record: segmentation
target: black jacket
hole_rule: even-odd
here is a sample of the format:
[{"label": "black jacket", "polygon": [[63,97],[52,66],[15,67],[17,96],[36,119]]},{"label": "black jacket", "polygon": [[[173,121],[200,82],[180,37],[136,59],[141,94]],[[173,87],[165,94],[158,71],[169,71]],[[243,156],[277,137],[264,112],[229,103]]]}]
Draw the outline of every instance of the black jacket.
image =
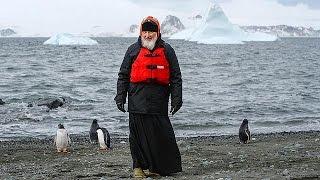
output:
[{"label": "black jacket", "polygon": [[125,56],[121,65],[120,70],[118,74],[117,89],[117,94],[115,98],[116,103],[125,103],[127,95],[128,93],[128,111],[134,113],[168,115],[168,104],[170,94],[171,96],[171,106],[182,105],[182,84],[181,73],[179,65],[174,49],[170,45],[166,43],[160,38],[157,40],[155,48],[161,47],[165,47],[165,54],[169,64],[170,68],[170,82],[168,86],[166,86],[154,83],[130,83],[130,75],[132,63],[133,63],[139,53],[141,46],[141,38],[139,37],[138,41],[130,46],[126,52]]}]

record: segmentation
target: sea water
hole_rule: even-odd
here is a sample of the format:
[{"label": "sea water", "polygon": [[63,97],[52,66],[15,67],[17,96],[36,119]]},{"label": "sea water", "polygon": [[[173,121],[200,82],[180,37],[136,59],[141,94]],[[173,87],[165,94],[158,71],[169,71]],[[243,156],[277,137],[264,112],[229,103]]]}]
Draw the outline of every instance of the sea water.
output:
[{"label": "sea water", "polygon": [[[178,113],[170,117],[176,136],[196,136],[236,134],[243,119],[247,117],[252,133],[263,133],[289,131],[314,130],[320,130],[320,38],[281,38],[281,40],[272,42],[249,42],[239,45],[208,45],[178,40],[166,40],[174,48],[179,61],[183,80],[183,106]],[[42,45],[49,38],[0,38],[0,97],[7,103],[0,106],[0,140],[21,137],[45,137],[54,135],[59,123],[63,123],[66,129],[72,134],[88,134],[92,120],[97,118],[99,125],[108,129],[112,135],[128,136],[128,113],[123,113],[118,110],[113,99],[116,93],[117,74],[128,46],[135,42],[138,38],[95,38],[100,45],[88,46],[64,46]],[[36,106],[41,102],[63,97],[67,100],[66,105],[47,112],[46,106]],[[33,107],[26,106],[33,103]]]}]

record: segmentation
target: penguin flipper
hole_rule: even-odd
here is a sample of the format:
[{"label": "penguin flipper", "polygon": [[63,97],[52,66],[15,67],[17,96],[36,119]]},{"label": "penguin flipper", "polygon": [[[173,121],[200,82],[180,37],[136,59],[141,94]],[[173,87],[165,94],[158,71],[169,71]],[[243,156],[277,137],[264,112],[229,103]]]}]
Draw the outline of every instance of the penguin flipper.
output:
[{"label": "penguin flipper", "polygon": [[110,148],[110,136],[108,131],[106,130],[108,129],[102,128],[100,129],[103,131],[104,137],[104,142],[105,142],[107,147]]},{"label": "penguin flipper", "polygon": [[53,145],[54,143],[54,146],[56,146],[57,136],[55,136],[54,141]]},{"label": "penguin flipper", "polygon": [[108,132],[107,130],[107,139],[106,143],[108,144],[106,144],[108,148],[112,147],[110,145],[110,140],[111,142],[110,138],[110,134]]},{"label": "penguin flipper", "polygon": [[246,130],[249,132],[247,132],[249,136],[249,140],[252,140],[251,134],[249,130],[250,129]]},{"label": "penguin flipper", "polygon": [[68,140],[68,145],[71,146],[71,140],[69,134],[67,134]]},{"label": "penguin flipper", "polygon": [[95,129],[95,131],[92,130],[93,132],[90,131],[89,136],[90,142],[93,143],[97,143],[98,141],[98,136]]},{"label": "penguin flipper", "polygon": [[248,143],[249,141],[250,139],[251,141],[250,132],[247,128],[245,131],[245,133],[247,137],[247,140],[246,138],[245,143]]}]

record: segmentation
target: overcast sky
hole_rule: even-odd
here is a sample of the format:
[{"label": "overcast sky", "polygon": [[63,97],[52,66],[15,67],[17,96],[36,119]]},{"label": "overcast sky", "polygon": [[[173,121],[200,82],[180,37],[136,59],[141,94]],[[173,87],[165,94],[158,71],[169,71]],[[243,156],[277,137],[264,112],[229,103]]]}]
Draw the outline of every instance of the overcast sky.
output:
[{"label": "overcast sky", "polygon": [[[93,26],[102,26],[106,31],[113,32],[117,31],[121,32],[128,28],[131,24],[139,23],[144,16],[151,15],[158,17],[159,20],[163,20],[165,16],[169,14],[178,16],[182,19],[199,14],[203,14],[207,9],[209,0],[163,0],[159,1],[143,0],[0,0],[0,27],[9,26],[15,26],[28,32],[53,34],[59,32],[81,33],[82,32],[91,31]],[[285,24],[299,26],[311,26],[320,30],[320,0],[214,0],[218,2],[232,23],[242,25],[270,25]]]}]

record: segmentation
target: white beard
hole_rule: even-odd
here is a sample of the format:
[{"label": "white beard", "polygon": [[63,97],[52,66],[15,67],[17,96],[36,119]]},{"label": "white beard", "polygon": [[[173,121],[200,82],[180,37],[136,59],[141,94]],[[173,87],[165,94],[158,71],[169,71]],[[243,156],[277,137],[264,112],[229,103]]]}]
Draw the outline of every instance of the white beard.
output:
[{"label": "white beard", "polygon": [[157,37],[155,37],[155,38],[151,40],[147,40],[142,37],[141,39],[142,43],[142,46],[150,50],[152,50],[155,46],[156,40],[157,42]]}]

